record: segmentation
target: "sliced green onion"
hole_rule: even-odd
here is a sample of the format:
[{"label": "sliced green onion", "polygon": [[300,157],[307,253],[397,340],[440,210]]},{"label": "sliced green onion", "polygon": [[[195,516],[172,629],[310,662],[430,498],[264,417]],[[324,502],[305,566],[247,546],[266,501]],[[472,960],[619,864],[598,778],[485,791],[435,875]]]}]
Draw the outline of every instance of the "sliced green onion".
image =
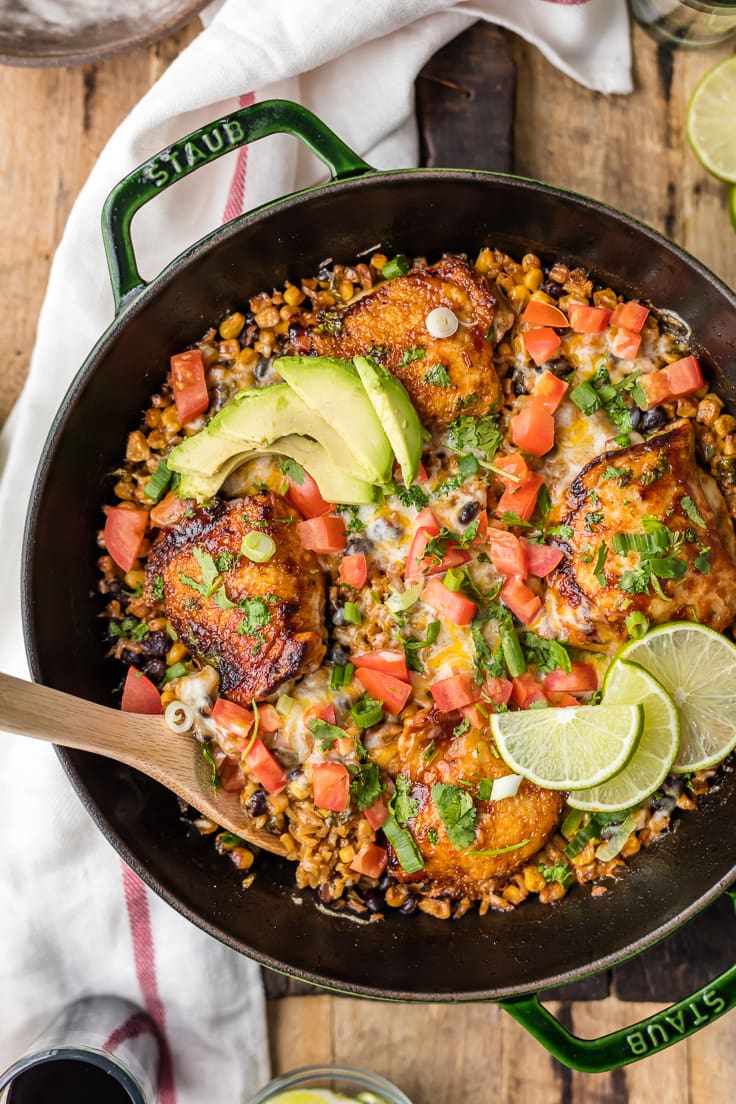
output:
[{"label": "sliced green onion", "polygon": [[511,774],[493,780],[492,782],[489,800],[496,801],[512,797],[516,795],[523,779],[521,775],[515,774]]},{"label": "sliced green onion", "polygon": [[166,723],[171,730],[177,733],[182,734],[188,732],[192,729],[194,722],[194,712],[191,706],[178,700],[171,701],[165,711],[164,718]]},{"label": "sliced green onion", "polygon": [[469,850],[465,854],[477,856],[494,856],[503,854],[520,849],[528,845],[530,841],[528,838],[518,843],[501,848],[486,850]]},{"label": "sliced green onion", "polygon": [[178,640],[178,635],[175,629],[171,623],[167,619],[165,630],[170,639],[174,642]]},{"label": "sliced green onion", "polygon": [[635,829],[637,821],[635,816],[629,815],[615,831],[611,837],[597,848],[595,855],[596,859],[605,862],[609,861],[617,856],[624,846],[630,836]]},{"label": "sliced green onion", "polygon": [[580,854],[591,840],[598,838],[601,828],[594,814],[585,826],[578,829],[573,838],[564,849],[564,854],[571,859]]},{"label": "sliced green onion", "polygon": [[330,684],[332,690],[338,690],[349,684],[351,680],[355,669],[353,663],[348,663],[344,665],[338,665],[333,668]]},{"label": "sliced green onion", "polygon": [[640,611],[636,611],[629,614],[625,620],[625,626],[629,636],[633,639],[640,639],[645,635],[648,630],[649,625],[647,617]]},{"label": "sliced green onion", "polygon": [[370,727],[380,722],[383,718],[383,707],[381,702],[366,695],[364,695],[351,709],[351,715],[356,726],[362,729]]},{"label": "sliced green onion", "polygon": [[515,631],[502,623],[499,626],[499,636],[506,666],[512,678],[520,676],[526,672],[527,666],[521,646]]},{"label": "sliced green onion", "polygon": [[561,833],[568,841],[573,836],[575,832],[579,827],[585,815],[582,810],[575,809],[571,809],[568,813],[561,826]]},{"label": "sliced green onion", "polygon": [[247,744],[242,752],[242,758],[246,759],[252,749],[258,735],[260,722],[259,708],[257,703],[254,699],[250,704],[254,714],[254,724]]},{"label": "sliced green onion", "polygon": [[399,864],[406,873],[411,874],[424,869],[425,864],[423,858],[411,833],[406,829],[400,827],[394,817],[390,816],[382,826],[385,835],[395,852]]},{"label": "sliced green onion", "polygon": [[294,698],[293,698],[287,694],[281,694],[277,700],[275,708],[280,715],[285,717],[288,716],[294,704]]},{"label": "sliced green onion", "polygon": [[390,280],[406,274],[411,269],[411,263],[405,255],[398,255],[392,259],[386,262],[381,270],[381,279]]},{"label": "sliced green onion", "polygon": [[589,382],[585,381],[577,386],[570,394],[570,398],[581,411],[587,415],[591,415],[603,405],[602,401],[597,391]]},{"label": "sliced green onion", "polygon": [[654,533],[638,533],[620,532],[614,534],[612,540],[614,552],[621,555],[625,555],[631,552],[648,555],[665,550],[669,544],[669,538],[663,546],[661,535]]},{"label": "sliced green onion", "polygon": [[158,502],[162,497],[172,478],[173,473],[170,470],[165,460],[161,458],[156,469],[144,486],[144,495],[154,502]]},{"label": "sliced green onion", "polygon": [[350,602],[346,602],[343,609],[344,621],[351,624],[358,625],[362,625],[362,616],[361,607],[356,603]]},{"label": "sliced green onion", "polygon": [[458,460],[458,470],[461,475],[468,477],[476,473],[479,467],[479,460],[473,453],[467,453],[461,455]]},{"label": "sliced green onion", "polygon": [[466,578],[466,571],[462,568],[450,568],[446,573],[443,580],[445,586],[451,591],[456,593],[460,590]]},{"label": "sliced green onion", "polygon": [[425,585],[421,583],[408,588],[402,593],[393,593],[387,598],[385,604],[392,613],[406,612],[418,599]]},{"label": "sliced green onion", "polygon": [[241,544],[241,550],[242,554],[252,561],[258,563],[267,562],[272,558],[276,551],[276,543],[268,534],[262,533],[252,530],[243,537]]},{"label": "sliced green onion", "polygon": [[167,668],[164,679],[164,683],[167,683],[173,680],[187,675],[190,672],[183,662],[179,662]]}]

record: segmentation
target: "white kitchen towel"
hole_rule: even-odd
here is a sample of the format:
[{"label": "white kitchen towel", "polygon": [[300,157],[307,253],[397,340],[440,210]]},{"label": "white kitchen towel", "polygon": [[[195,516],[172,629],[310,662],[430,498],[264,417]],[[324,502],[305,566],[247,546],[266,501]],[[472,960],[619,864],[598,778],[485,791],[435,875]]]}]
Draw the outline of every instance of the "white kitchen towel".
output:
[{"label": "white kitchen towel", "polygon": [[[522,34],[571,77],[603,92],[627,92],[631,86],[626,0],[590,0],[586,3],[545,0],[485,0],[455,4],[448,0],[310,0],[226,0],[208,10],[205,29],[179,57],[112,136],[75,203],[52,266],[28,383],[0,441],[4,471],[0,489],[0,572],[4,594],[0,670],[26,676],[19,606],[21,535],[33,474],[51,419],[82,360],[114,316],[99,229],[99,213],[109,189],[134,166],[189,131],[240,105],[274,96],[302,101],[376,167],[405,167],[417,161],[412,88],[419,69],[436,50],[479,18],[495,21]],[[242,1104],[268,1076],[268,1054],[262,989],[255,965],[214,942],[151,894],[119,861],[80,806],[49,747],[4,734],[0,795],[0,1069],[11,1063],[56,1008],[84,994],[113,992],[145,1007],[159,1027],[167,1046],[159,1095],[161,1104]],[[207,166],[155,200],[135,218],[134,238],[143,275],[151,278],[172,257],[222,221],[320,178],[325,170],[291,137],[274,137]]]}]

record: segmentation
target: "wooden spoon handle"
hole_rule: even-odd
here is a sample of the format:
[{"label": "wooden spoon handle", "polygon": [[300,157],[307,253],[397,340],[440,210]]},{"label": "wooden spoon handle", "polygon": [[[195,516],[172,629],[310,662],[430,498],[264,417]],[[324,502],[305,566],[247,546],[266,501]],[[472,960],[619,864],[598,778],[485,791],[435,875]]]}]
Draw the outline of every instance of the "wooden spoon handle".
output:
[{"label": "wooden spoon handle", "polygon": [[247,840],[276,854],[285,855],[285,849],[278,838],[250,826],[237,794],[215,791],[211,784],[206,766],[197,745],[190,735],[178,735],[171,731],[161,717],[122,712],[81,699],[36,683],[32,683],[0,673],[0,728],[22,735],[111,758],[139,770],[174,792],[183,800],[220,825]]}]

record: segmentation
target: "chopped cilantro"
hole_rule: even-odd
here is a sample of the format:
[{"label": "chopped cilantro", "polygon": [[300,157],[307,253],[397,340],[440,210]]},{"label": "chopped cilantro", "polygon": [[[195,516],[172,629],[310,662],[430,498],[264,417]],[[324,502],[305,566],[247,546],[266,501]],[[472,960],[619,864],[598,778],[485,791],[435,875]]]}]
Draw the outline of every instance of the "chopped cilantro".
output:
[{"label": "chopped cilantro", "polygon": [[680,504],[683,510],[690,519],[695,524],[701,528],[706,528],[706,524],[695,504],[690,496],[685,496],[680,500]]},{"label": "chopped cilantro", "polygon": [[231,570],[236,564],[238,556],[230,550],[226,550],[219,553],[215,560],[215,564],[218,572],[220,573]]},{"label": "chopped cilantro", "polygon": [[398,490],[397,494],[400,501],[405,507],[414,507],[418,510],[424,509],[427,505],[429,501],[429,495],[416,483],[408,488],[405,487]]},{"label": "chopped cilantro", "polygon": [[547,536],[554,536],[567,541],[572,538],[574,531],[572,527],[566,524],[561,524],[550,527],[547,531]]},{"label": "chopped cilantro", "polygon": [[296,484],[300,486],[304,483],[306,474],[304,468],[296,461],[288,457],[281,456],[278,461],[280,470]]},{"label": "chopped cilantro", "polygon": [[217,567],[212,556],[196,546],[192,552],[202,572],[202,581],[198,582],[180,571],[179,578],[182,583],[201,594],[205,598],[210,597],[219,586],[221,581]]},{"label": "chopped cilantro", "polygon": [[437,838],[438,840],[436,829],[430,827],[427,831],[427,839],[429,843],[434,847],[437,843]]},{"label": "chopped cilantro", "polygon": [[410,796],[412,781],[407,775],[399,774],[395,780],[396,790],[391,802],[391,807],[395,818],[400,826],[405,826],[408,821],[417,815],[419,807],[417,800]]},{"label": "chopped cilantro", "polygon": [[399,362],[399,367],[404,367],[416,360],[423,359],[426,357],[426,349],[420,346],[416,346],[405,349]]},{"label": "chopped cilantro", "polygon": [[253,635],[261,628],[269,623],[271,615],[266,603],[260,598],[245,599],[237,605],[244,611],[245,616],[238,628],[238,633],[244,635]]},{"label": "chopped cilantro", "polygon": [[596,562],[594,568],[594,573],[598,582],[601,587],[605,587],[607,583],[604,572],[604,568],[608,554],[608,546],[604,541],[599,547]]},{"label": "chopped cilantro", "polygon": [[486,801],[490,800],[493,789],[493,780],[489,778],[482,778],[479,783],[477,794],[478,801]]},{"label": "chopped cilantro", "polygon": [[453,728],[453,734],[455,737],[459,737],[463,735],[468,731],[470,727],[470,723],[468,719],[464,718],[460,723]]},{"label": "chopped cilantro", "polygon": [[535,527],[529,522],[521,518],[516,512],[505,510],[501,519],[503,523],[509,526],[513,526],[531,528]]},{"label": "chopped cilantro", "polygon": [[643,472],[638,481],[641,486],[648,486],[657,481],[665,475],[670,473],[672,469],[663,450],[659,449],[654,465]]},{"label": "chopped cilantro", "polygon": [[711,573],[711,564],[710,559],[711,547],[701,547],[699,552],[694,561],[694,565],[697,571],[706,575]]},{"label": "chopped cilantro", "polygon": [[525,631],[520,635],[521,645],[527,662],[536,666],[538,671],[542,676],[548,674],[555,670],[562,669],[567,673],[571,673],[571,659],[565,646],[558,641],[545,639],[530,631]]},{"label": "chopped cilantro", "polygon": [[211,749],[210,742],[201,743],[201,752],[203,757],[210,768],[211,774],[210,781],[213,788],[216,792],[221,784],[216,765]]},{"label": "chopped cilantro", "polygon": [[543,483],[540,488],[538,494],[535,512],[541,517],[543,522],[551,510],[552,504],[547,486]]},{"label": "chopped cilantro", "polygon": [[433,621],[428,624],[425,639],[405,638],[399,634],[399,638],[405,655],[408,669],[418,672],[423,673],[424,668],[418,656],[418,651],[434,643],[438,638],[441,626],[439,621]]},{"label": "chopped cilantro", "polygon": [[429,765],[439,753],[434,740],[432,740],[423,751],[421,756],[422,760]]},{"label": "chopped cilantro", "polygon": [[625,467],[617,467],[610,465],[605,470],[602,477],[605,480],[616,479],[622,487],[630,484],[633,474],[632,469]]},{"label": "chopped cilantro", "polygon": [[384,345],[370,345],[366,351],[365,356],[379,363],[383,363],[388,355],[389,351],[388,347]]},{"label": "chopped cilantro", "polygon": [[600,525],[604,519],[604,514],[600,511],[590,511],[585,516],[585,523],[584,527],[587,532],[593,532],[594,527]]},{"label": "chopped cilantro", "polygon": [[339,336],[343,328],[343,319],[341,313],[337,310],[325,310],[319,315],[318,324],[315,328],[316,332],[329,334],[331,336]]},{"label": "chopped cilantro", "polygon": [[495,415],[490,414],[480,418],[464,415],[459,416],[449,427],[448,441],[450,446],[462,452],[467,452],[473,449],[483,452],[488,459],[492,459],[501,446],[503,438]]},{"label": "chopped cilantro", "polygon": [[359,507],[355,505],[343,505],[339,507],[340,513],[346,513],[349,515],[345,522],[345,530],[347,534],[362,532],[366,527],[365,523],[359,518]]},{"label": "chopped cilantro", "polygon": [[439,363],[433,365],[425,372],[424,379],[425,383],[434,386],[445,388],[452,386],[452,382],[445,366]]},{"label": "chopped cilantro", "polygon": [[369,808],[375,803],[386,788],[385,784],[381,780],[379,769],[375,763],[369,762],[357,767],[353,766],[349,768],[354,775],[350,785],[350,791],[358,809],[362,811]]},{"label": "chopped cilantro", "polygon": [[431,795],[451,843],[456,850],[462,850],[470,847],[475,837],[477,818],[477,812],[470,794],[456,786],[448,783],[437,783],[432,786]]},{"label": "chopped cilantro", "polygon": [[121,638],[138,643],[142,642],[149,634],[150,631],[148,625],[143,621],[131,616],[126,616],[119,622],[112,620],[109,623],[109,633],[112,638]]},{"label": "chopped cilantro", "polygon": [[561,862],[548,866],[541,863],[537,868],[543,876],[547,883],[552,883],[556,882],[566,888],[575,880],[574,875],[570,867],[566,863]]},{"label": "chopped cilantro", "polygon": [[345,731],[337,726],[318,718],[312,718],[308,723],[308,728],[319,741],[320,750],[324,752],[330,750],[336,741],[343,738],[347,735]]},{"label": "chopped cilantro", "polygon": [[164,581],[162,576],[159,575],[154,578],[152,585],[152,594],[155,599],[160,600],[164,598]]}]

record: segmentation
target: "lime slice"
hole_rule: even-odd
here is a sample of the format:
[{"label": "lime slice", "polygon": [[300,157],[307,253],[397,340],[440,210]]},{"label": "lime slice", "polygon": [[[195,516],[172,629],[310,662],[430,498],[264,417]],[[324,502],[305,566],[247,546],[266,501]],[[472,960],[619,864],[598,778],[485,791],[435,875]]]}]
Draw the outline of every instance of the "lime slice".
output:
[{"label": "lime slice", "polygon": [[687,115],[687,135],[694,152],[703,166],[716,177],[732,183],[736,182],[736,55],[732,55],[711,69],[698,84],[690,100]]},{"label": "lime slice", "polygon": [[618,658],[635,662],[651,673],[672,697],[679,711],[681,728],[679,750],[671,770],[677,773],[683,773],[715,765],[724,759],[736,745],[736,646],[722,635],[704,626],[689,622],[675,622],[655,629],[640,640],[632,641],[619,652]]},{"label": "lime slice", "polygon": [[598,785],[622,770],[635,750],[643,728],[643,709],[640,705],[625,704],[539,709],[493,714],[491,718],[491,729],[499,751],[505,762],[517,773],[545,788],[556,790],[577,790]]},{"label": "lime slice", "polygon": [[269,1099],[269,1104],[343,1104],[350,1099],[342,1095],[338,1095],[329,1090],[317,1089],[298,1089],[294,1090],[288,1090]]},{"label": "lime slice", "polygon": [[640,704],[644,707],[644,729],[638,745],[630,761],[619,773],[600,785],[571,793],[567,802],[574,808],[591,811],[613,812],[637,806],[658,789],[670,771],[678,750],[680,729],[678,712],[672,699],[654,677],[637,664],[614,660],[607,673],[604,683],[603,705]]}]

